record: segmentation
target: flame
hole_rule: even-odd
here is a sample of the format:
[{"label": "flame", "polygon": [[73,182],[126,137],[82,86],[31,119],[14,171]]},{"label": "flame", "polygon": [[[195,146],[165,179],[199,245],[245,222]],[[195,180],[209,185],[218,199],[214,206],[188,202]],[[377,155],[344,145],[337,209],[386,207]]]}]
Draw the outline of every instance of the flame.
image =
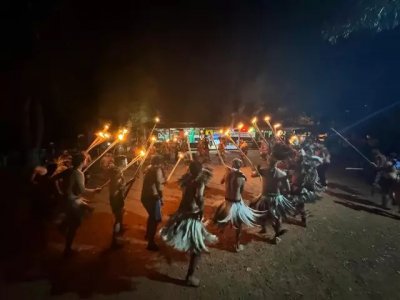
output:
[{"label": "flame", "polygon": [[124,128],[122,130],[122,134],[127,134],[128,133],[128,129]]},{"label": "flame", "polygon": [[170,141],[170,139],[167,139],[166,142],[169,143]]},{"label": "flame", "polygon": [[143,157],[145,156],[146,152],[143,150],[140,151],[140,156]]},{"label": "flame", "polygon": [[298,143],[299,141],[299,139],[296,135],[292,135],[289,140],[289,143],[293,145]]},{"label": "flame", "polygon": [[107,122],[104,126],[104,130],[103,128],[104,131],[108,131],[110,127],[110,124],[108,123]]},{"label": "flame", "polygon": [[265,116],[264,121],[268,123],[271,119],[270,116],[266,115],[268,116]]},{"label": "flame", "polygon": [[251,120],[252,124],[255,124],[257,121],[257,117],[255,117]]},{"label": "flame", "polygon": [[155,136],[152,136],[151,139],[154,143],[156,140],[157,140]]},{"label": "flame", "polygon": [[175,136],[173,139],[174,142],[177,142],[177,138]]},{"label": "flame", "polygon": [[238,129],[241,130],[244,126],[244,124],[243,123],[239,123],[238,125]]},{"label": "flame", "polygon": [[179,153],[179,158],[182,159],[184,158],[184,154],[183,153]]},{"label": "flame", "polygon": [[159,123],[160,122],[160,118],[159,117],[155,117],[154,121],[155,119],[155,123]]},{"label": "flame", "polygon": [[104,137],[104,138],[109,139],[111,137],[110,133],[103,133]]},{"label": "flame", "polygon": [[223,129],[220,129],[219,132],[221,134],[223,134],[224,130],[223,132]]},{"label": "flame", "polygon": [[251,132],[255,131],[254,130],[254,127],[250,127],[248,131]]},{"label": "flame", "polygon": [[279,138],[281,136],[283,135],[283,131],[282,130],[278,130],[276,134]]},{"label": "flame", "polygon": [[118,138],[121,142],[124,138],[124,134],[120,133],[122,134],[118,134]]},{"label": "flame", "polygon": [[273,125],[274,129],[276,129],[278,128],[282,126],[281,125],[280,123],[276,123],[275,125],[274,123],[274,127]]}]

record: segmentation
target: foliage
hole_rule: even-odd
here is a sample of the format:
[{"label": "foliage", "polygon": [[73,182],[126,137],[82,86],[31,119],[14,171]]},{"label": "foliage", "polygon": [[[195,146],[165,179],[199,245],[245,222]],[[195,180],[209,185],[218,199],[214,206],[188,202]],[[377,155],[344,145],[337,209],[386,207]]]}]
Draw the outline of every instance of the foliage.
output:
[{"label": "foliage", "polygon": [[400,0],[347,0],[342,2],[342,5],[334,18],[336,20],[332,23],[329,23],[322,32],[322,37],[333,44],[337,43],[339,39],[346,39],[356,32],[366,30],[377,33],[386,30],[390,30],[396,28],[399,24],[400,4]]}]

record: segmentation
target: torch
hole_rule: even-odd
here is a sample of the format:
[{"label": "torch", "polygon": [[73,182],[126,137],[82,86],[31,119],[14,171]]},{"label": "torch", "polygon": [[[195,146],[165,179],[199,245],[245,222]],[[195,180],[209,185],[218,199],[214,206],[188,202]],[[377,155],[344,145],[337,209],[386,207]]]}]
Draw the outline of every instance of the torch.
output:
[{"label": "torch", "polygon": [[246,155],[234,141],[231,137],[228,129],[226,133],[225,132],[226,137],[230,140],[241,153],[249,162],[252,167],[255,168],[254,165],[247,155]]},{"label": "torch", "polygon": [[168,176],[166,180],[166,182],[168,182],[172,176],[172,175],[176,169],[181,160],[185,157],[184,156],[182,153],[179,153],[179,157],[176,163]]},{"label": "torch", "polygon": [[268,144],[268,143],[264,136],[261,132],[261,131],[258,126],[257,123],[257,117],[254,117],[251,121],[251,122],[253,125],[253,126],[259,134],[264,141],[264,142]]},{"label": "torch", "polygon": [[85,168],[84,172],[88,172],[86,171],[92,166],[109,151],[118,143],[123,141],[125,137],[125,136],[128,132],[129,131],[125,128],[121,130],[120,130],[114,142],[109,145],[110,146],[105,150],[94,160]]}]

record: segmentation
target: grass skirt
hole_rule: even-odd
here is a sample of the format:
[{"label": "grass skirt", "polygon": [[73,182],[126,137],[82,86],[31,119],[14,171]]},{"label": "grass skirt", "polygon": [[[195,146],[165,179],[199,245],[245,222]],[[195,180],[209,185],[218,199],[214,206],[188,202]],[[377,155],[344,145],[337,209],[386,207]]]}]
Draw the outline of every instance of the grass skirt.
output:
[{"label": "grass skirt", "polygon": [[[280,194],[272,194],[268,195],[263,195],[255,202],[251,206],[255,209],[261,211],[267,211],[271,214],[276,218],[284,217],[285,218],[289,215],[294,216],[297,211],[293,203],[288,199],[284,196]],[[266,213],[264,216],[266,217]]]},{"label": "grass skirt", "polygon": [[233,202],[225,200],[222,204],[218,207],[214,216],[214,223],[222,226],[230,223],[237,228],[242,224],[244,224],[250,227],[258,226],[258,219],[263,216],[264,212],[261,212],[253,209],[246,205],[242,199],[240,202]]},{"label": "grass skirt", "polygon": [[203,251],[208,252],[207,243],[210,244],[218,242],[218,237],[212,234],[207,231],[202,221],[197,216],[192,214],[188,215],[177,213],[172,216],[164,227],[160,231],[160,235],[166,244],[176,249],[176,250],[185,252],[190,251],[194,251],[195,253],[199,253]]}]

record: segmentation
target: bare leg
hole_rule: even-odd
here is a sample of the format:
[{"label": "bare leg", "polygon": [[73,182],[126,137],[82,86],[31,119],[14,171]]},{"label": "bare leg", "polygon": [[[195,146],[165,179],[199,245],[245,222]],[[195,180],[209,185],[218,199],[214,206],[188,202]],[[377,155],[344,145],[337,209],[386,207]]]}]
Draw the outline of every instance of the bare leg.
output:
[{"label": "bare leg", "polygon": [[236,252],[242,251],[244,248],[244,246],[240,244],[240,240],[242,228],[242,224],[240,224],[236,230],[236,243],[235,248]]},{"label": "bare leg", "polygon": [[191,254],[189,266],[186,278],[186,283],[191,286],[198,287],[200,282],[201,281],[197,278],[193,276],[194,272],[200,261],[201,253],[197,254],[193,252]]}]

